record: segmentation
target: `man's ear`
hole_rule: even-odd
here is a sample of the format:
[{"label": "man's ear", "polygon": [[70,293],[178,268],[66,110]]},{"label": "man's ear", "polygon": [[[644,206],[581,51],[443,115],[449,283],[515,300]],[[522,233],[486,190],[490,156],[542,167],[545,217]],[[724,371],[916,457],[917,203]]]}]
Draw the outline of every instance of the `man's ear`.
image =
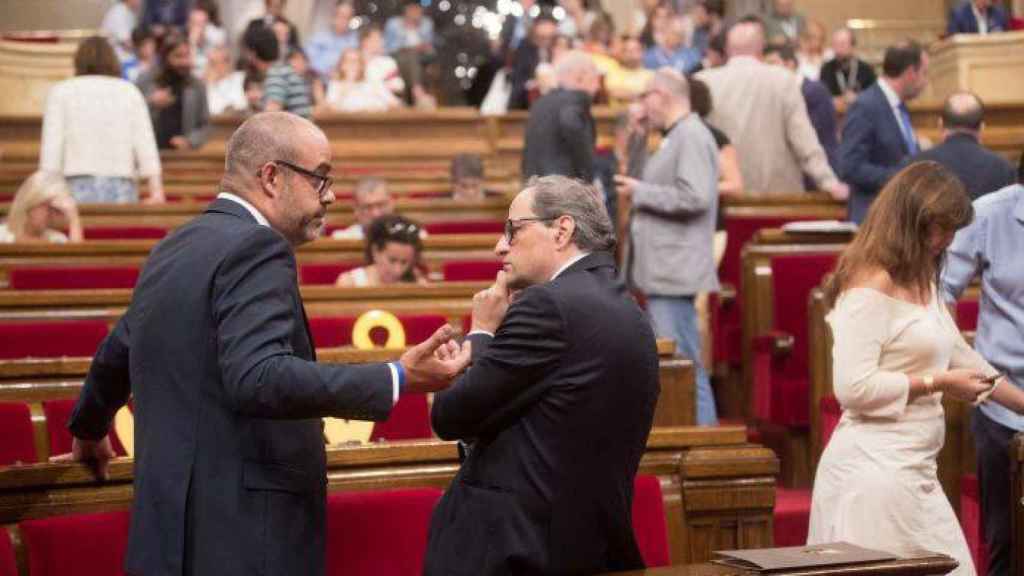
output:
[{"label": "man's ear", "polygon": [[576,225],[572,217],[563,215],[556,220],[555,226],[557,230],[555,239],[558,249],[564,249],[572,243]]},{"label": "man's ear", "polygon": [[282,181],[284,176],[276,164],[269,162],[260,167],[257,176],[262,193],[271,198],[275,198],[280,192]]}]

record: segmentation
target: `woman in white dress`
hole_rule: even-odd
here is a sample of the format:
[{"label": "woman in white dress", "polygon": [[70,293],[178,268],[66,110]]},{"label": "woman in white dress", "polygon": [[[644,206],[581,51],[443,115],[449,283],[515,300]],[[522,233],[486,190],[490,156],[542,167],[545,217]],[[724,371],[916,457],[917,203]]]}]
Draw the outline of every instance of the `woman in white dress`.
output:
[{"label": "woman in white dress", "polygon": [[942,397],[946,394],[965,402],[991,398],[1017,410],[1024,410],[1024,396],[1013,386],[985,381],[998,372],[966,344],[946,307],[937,296],[936,283],[945,250],[957,229],[969,224],[974,214],[961,182],[947,169],[931,162],[913,164],[896,175],[879,194],[855,239],[843,254],[825,292],[833,307],[827,318],[833,332],[833,389],[844,413],[819,463],[813,494],[808,544],[843,541],[908,557],[926,550],[949,554],[960,563],[954,575],[967,576],[976,573],[960,526],[937,478],[937,457],[945,437]]},{"label": "woman in white dress", "polygon": [[378,286],[399,283],[426,283],[419,268],[422,249],[421,230],[419,225],[399,215],[385,215],[373,221],[367,230],[365,253],[367,265],[344,272],[337,278],[336,285],[350,287]]},{"label": "woman in white dress", "polygon": [[353,48],[344,51],[339,59],[337,77],[330,82],[325,100],[332,109],[342,112],[381,112],[400,107],[401,103],[382,82],[370,80],[366,77],[364,64],[361,53]]}]

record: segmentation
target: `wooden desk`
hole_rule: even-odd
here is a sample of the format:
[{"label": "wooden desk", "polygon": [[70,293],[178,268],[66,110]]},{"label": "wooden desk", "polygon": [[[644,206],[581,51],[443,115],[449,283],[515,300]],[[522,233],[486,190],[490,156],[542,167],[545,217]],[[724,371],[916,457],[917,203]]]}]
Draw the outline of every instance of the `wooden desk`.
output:
[{"label": "wooden desk", "polygon": [[[957,567],[958,563],[950,557],[939,555],[917,558],[864,564],[853,566],[792,570],[773,572],[773,576],[922,576],[947,574]],[[614,573],[618,576],[755,576],[758,572],[735,569],[715,564],[700,564],[698,565],[680,565],[636,571]]]}]

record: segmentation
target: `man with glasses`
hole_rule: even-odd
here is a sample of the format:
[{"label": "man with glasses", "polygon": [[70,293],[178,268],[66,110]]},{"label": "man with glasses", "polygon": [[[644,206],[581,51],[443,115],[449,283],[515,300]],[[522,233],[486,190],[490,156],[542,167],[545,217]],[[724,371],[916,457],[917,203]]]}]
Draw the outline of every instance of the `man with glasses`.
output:
[{"label": "man with glasses", "polygon": [[[531,179],[511,203],[504,233],[494,248],[503,265],[494,285],[474,297],[471,332],[472,364],[450,389],[434,395],[432,427],[442,439],[458,439],[469,444],[467,458],[433,513],[424,574],[592,574],[643,567],[630,522],[633,481],[652,423],[658,392],[658,359],[653,332],[640,309],[617,279],[613,258],[614,230],[596,189],[559,175]],[[441,359],[464,350],[450,344],[441,349]]]},{"label": "man with glasses", "polygon": [[135,478],[131,528],[124,566],[130,574],[325,574],[326,457],[321,416],[384,421],[401,394],[430,392],[444,388],[469,362],[468,346],[439,359],[434,351],[451,343],[452,328],[444,325],[425,343],[408,350],[397,362],[359,365],[318,364],[296,282],[295,247],[319,237],[328,205],[333,201],[330,146],[324,134],[310,122],[290,113],[261,113],[244,122],[228,142],[220,195],[202,214],[160,242],[150,254],[127,311],[99,348],[68,426],[75,438],[69,459],[90,462],[102,479],[113,453],[107,436],[114,414],[132,397],[135,417]]},{"label": "man with glasses", "polygon": [[394,214],[395,203],[389,191],[386,181],[376,178],[364,178],[357,183],[354,193],[354,213],[357,221],[346,228],[334,231],[330,237],[337,239],[353,239],[362,240],[373,221],[382,216]]}]

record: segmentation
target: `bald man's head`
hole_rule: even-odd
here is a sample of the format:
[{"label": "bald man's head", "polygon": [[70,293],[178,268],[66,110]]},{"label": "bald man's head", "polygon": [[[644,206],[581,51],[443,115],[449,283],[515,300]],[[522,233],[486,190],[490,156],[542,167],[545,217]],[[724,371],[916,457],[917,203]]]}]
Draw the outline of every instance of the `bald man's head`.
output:
[{"label": "bald man's head", "polygon": [[226,146],[225,172],[227,176],[252,175],[264,164],[279,160],[294,162],[298,156],[298,144],[302,136],[326,138],[320,129],[308,120],[297,115],[285,112],[263,112],[250,117],[233,133]]},{"label": "bald man's head", "polygon": [[565,89],[574,90],[581,90],[589,93],[593,96],[599,88],[599,73],[591,57],[582,51],[572,50],[562,55],[555,63],[555,71],[559,86]]},{"label": "bald man's head", "polygon": [[984,113],[984,107],[979,97],[970,92],[965,91],[955,93],[948,97],[945,103],[942,118],[943,126],[946,130],[977,131],[981,129]]},{"label": "bald man's head", "polygon": [[744,56],[759,58],[763,55],[765,44],[764,30],[762,26],[752,22],[740,22],[733,26],[728,32],[726,49],[729,57]]}]

